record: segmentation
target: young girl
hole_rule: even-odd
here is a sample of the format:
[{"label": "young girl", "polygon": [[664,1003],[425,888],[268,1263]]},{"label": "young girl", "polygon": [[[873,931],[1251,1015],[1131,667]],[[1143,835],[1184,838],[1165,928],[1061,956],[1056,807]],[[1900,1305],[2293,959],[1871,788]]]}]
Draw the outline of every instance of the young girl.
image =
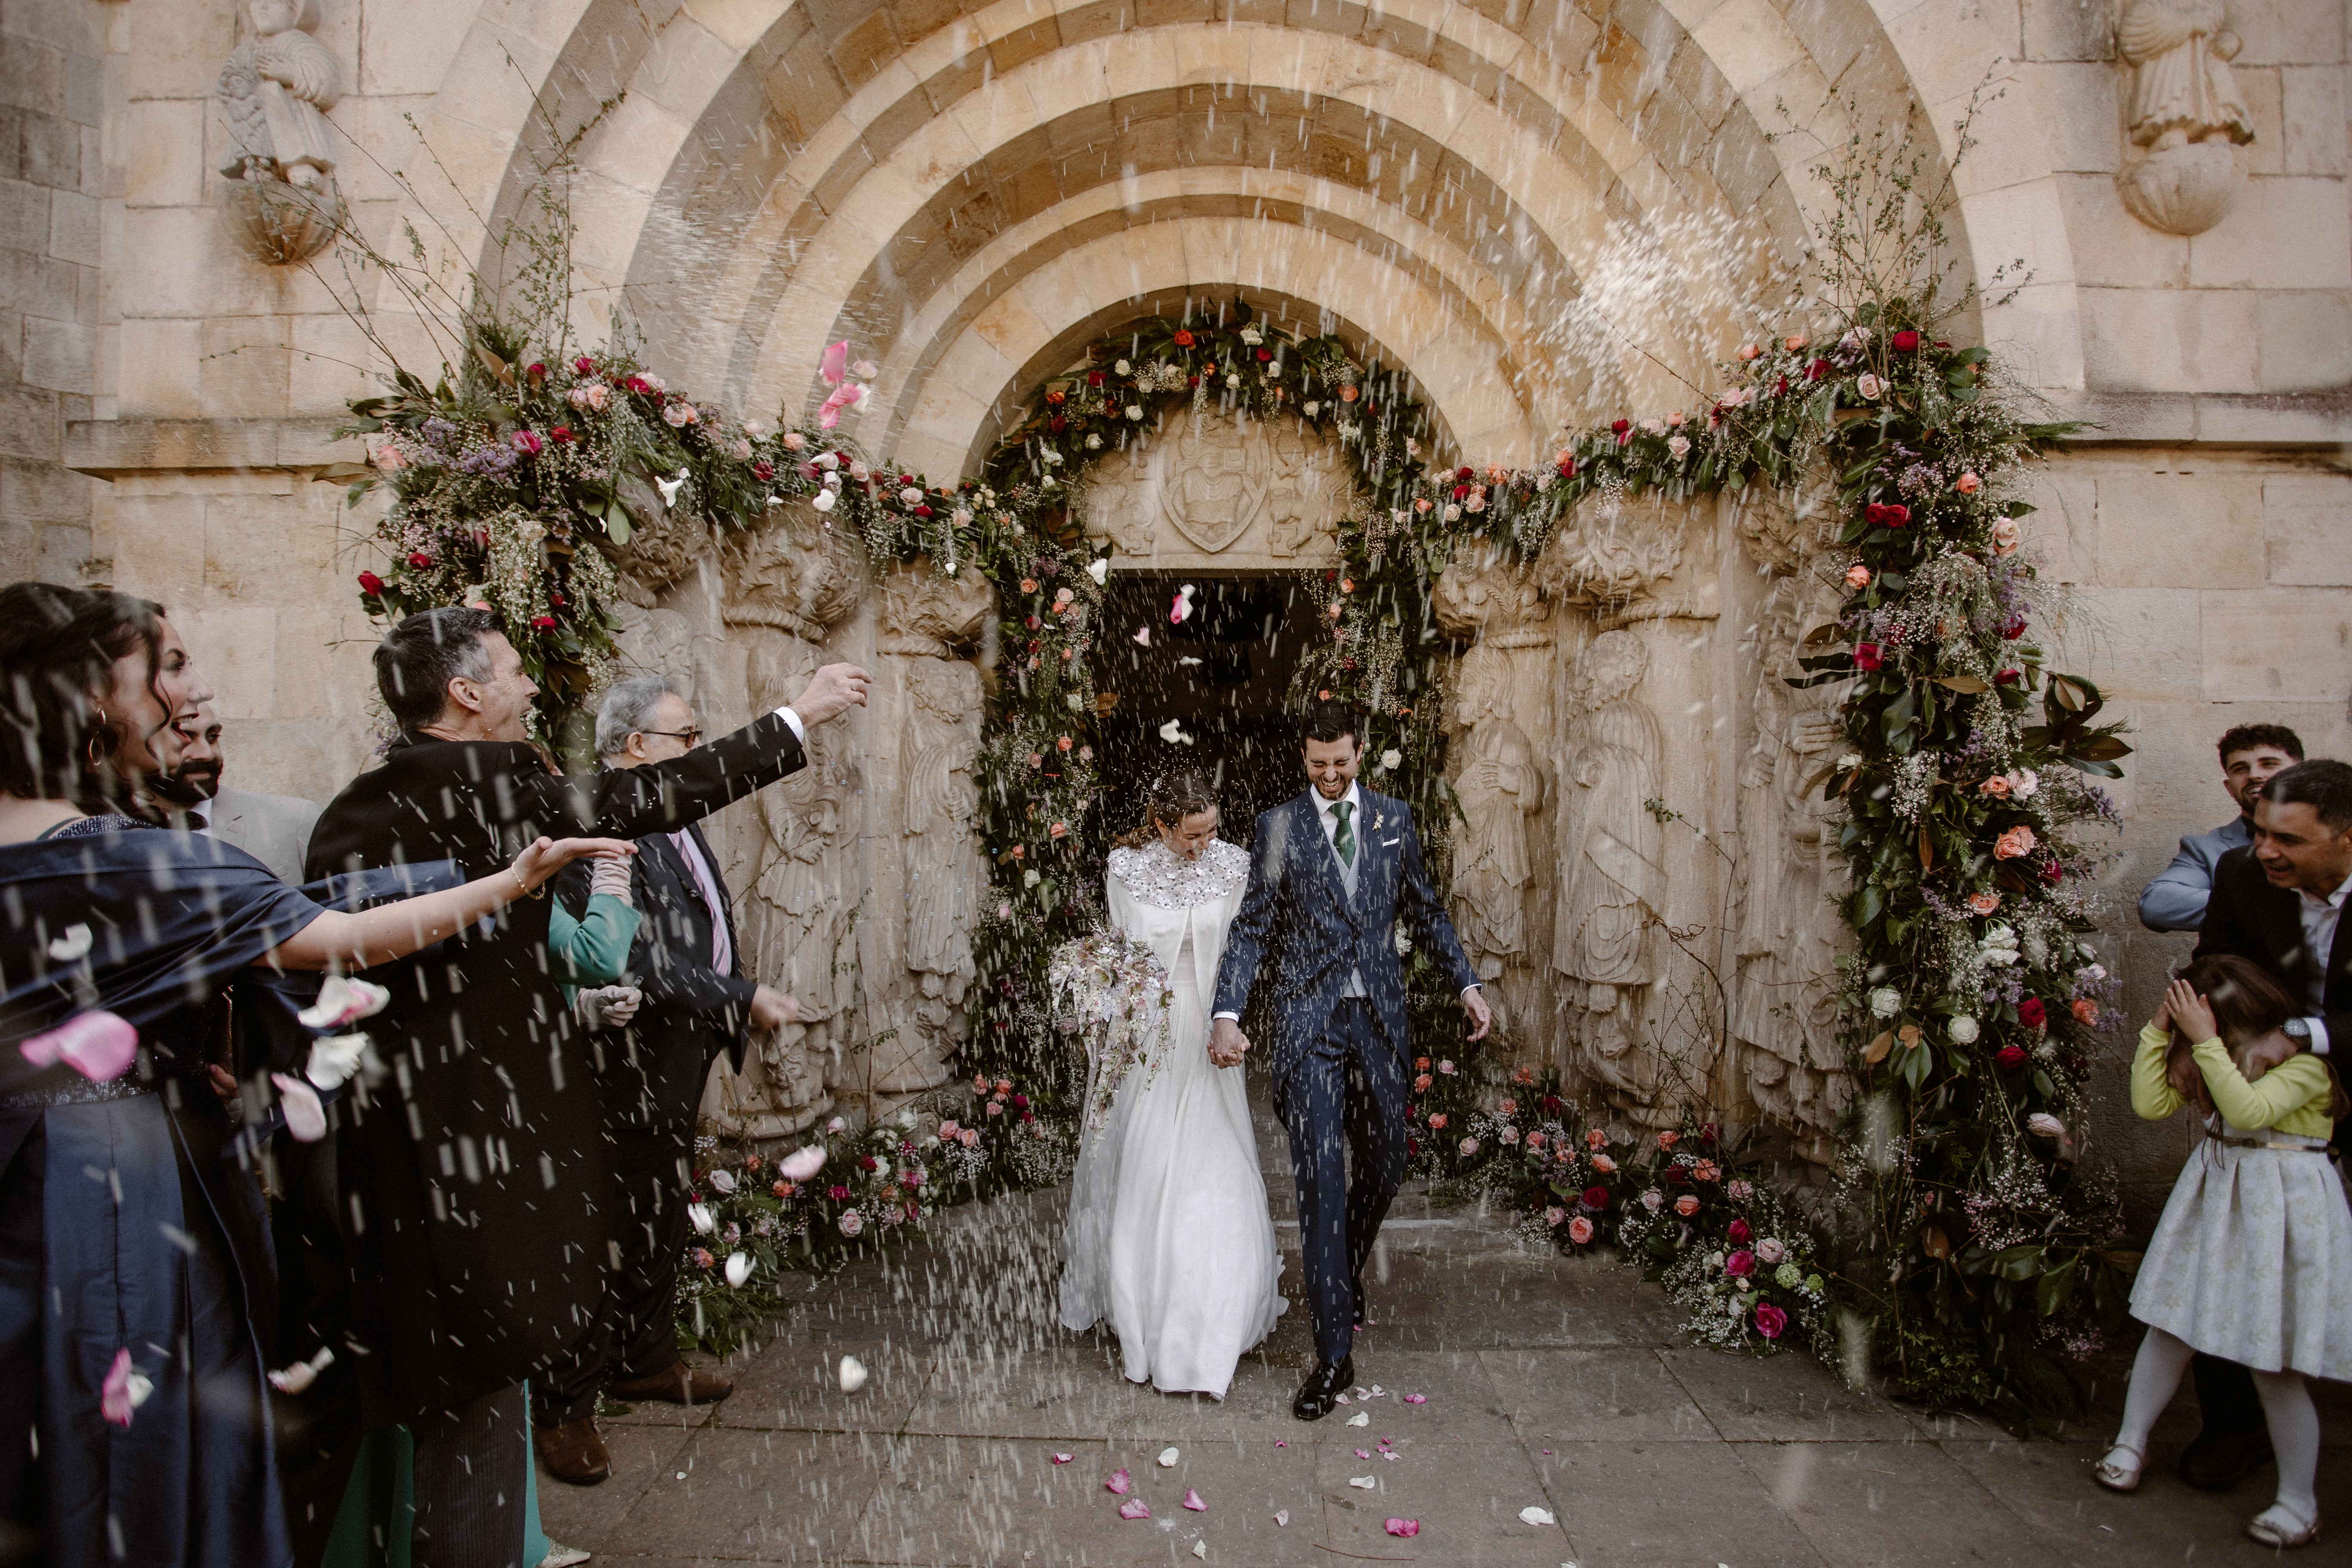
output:
[{"label": "young girl", "polygon": [[2193,1352],[2202,1352],[2249,1366],[2262,1399],[2279,1471],[2276,1500],[2247,1526],[2252,1539],[2277,1549],[2315,1540],[2320,1523],[2314,1489],[2320,1430],[2304,1376],[2352,1379],[2352,1210],[2323,1149],[2344,1095],[2325,1058],[2300,1054],[2250,1084],[2231,1056],[2296,1013],[2293,1000],[2273,979],[2245,959],[2221,955],[2196,961],[2171,984],[2157,1017],[2142,1032],[2132,1076],[2133,1107],[2146,1120],[2169,1117],[2189,1103],[2167,1080],[2166,1058],[2176,1035],[2189,1047],[2210,1100],[2206,1141],[2182,1170],[2143,1262],[2131,1298],[2132,1313],[2148,1325],[2130,1380],[2121,1432],[2095,1477],[2110,1490],[2133,1491],[2140,1481],[2149,1428],[2173,1394]]}]

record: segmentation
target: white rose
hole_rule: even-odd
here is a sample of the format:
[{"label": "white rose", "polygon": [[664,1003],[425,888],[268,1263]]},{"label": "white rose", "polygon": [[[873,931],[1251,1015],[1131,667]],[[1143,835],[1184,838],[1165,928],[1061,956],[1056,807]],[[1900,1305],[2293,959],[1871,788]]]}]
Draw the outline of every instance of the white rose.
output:
[{"label": "white rose", "polygon": [[832,472],[839,467],[840,460],[835,453],[829,451],[823,451],[812,459],[814,466],[825,472]]},{"label": "white rose", "polygon": [[1040,871],[1031,868],[1024,872],[1024,888],[1034,888],[1042,879]]},{"label": "white rose", "polygon": [[920,489],[911,486],[900,488],[898,498],[902,504],[910,507],[920,504],[923,500],[924,493]]},{"label": "white rose", "polygon": [[859,483],[866,482],[871,477],[871,468],[862,460],[852,459],[848,466],[849,477]]},{"label": "white rose", "polygon": [[1309,417],[1315,416],[1319,411],[1320,405],[1319,401],[1311,400],[1305,402],[1302,405],[1302,412]]},{"label": "white rose", "polygon": [[1257,346],[1263,342],[1263,335],[1257,328],[1251,326],[1241,330],[1240,336],[1243,342],[1253,347]]},{"label": "white rose", "polygon": [[722,1194],[733,1194],[737,1185],[736,1180],[731,1173],[723,1169],[714,1169],[710,1173],[710,1185]]},{"label": "white rose", "polygon": [[1380,758],[1381,767],[1384,770],[1391,770],[1399,766],[1402,761],[1402,754],[1399,750],[1391,748],[1383,751]]},{"label": "white rose", "polygon": [[1885,384],[1873,374],[1865,373],[1857,379],[1856,389],[1860,395],[1866,400],[1875,400],[1884,393]]},{"label": "white rose", "polygon": [[1461,514],[1461,510],[1458,504],[1449,502],[1444,506],[1443,514],[1445,521],[1457,521]]},{"label": "white rose", "polygon": [[1124,376],[1130,374],[1131,367],[1129,360],[1122,358],[1116,361],[1113,368],[1116,374]]},{"label": "white rose", "polygon": [[1690,449],[1691,444],[1688,438],[1678,434],[1669,438],[1667,443],[1671,455],[1678,461],[1685,457]]},{"label": "white rose", "polygon": [[1103,444],[1101,437],[1097,434],[1090,434],[1086,438],[1085,445],[1087,450],[1099,450]]},{"label": "white rose", "polygon": [[1144,411],[1139,405],[1131,404],[1125,406],[1123,411],[1125,417],[1131,421],[1139,421],[1142,418]]},{"label": "white rose", "polygon": [[1950,1039],[1956,1044],[1963,1046],[1973,1044],[1979,1038],[1979,1029],[1978,1022],[1973,1016],[1963,1015],[1953,1017],[1947,1030]]},{"label": "white rose", "polygon": [[1889,1018],[1900,1012],[1903,1001],[1901,994],[1892,987],[1879,987],[1869,994],[1869,1005],[1873,1016],[1879,1018]]},{"label": "white rose", "polygon": [[2037,1137],[2054,1139],[2062,1137],[2064,1131],[2064,1126],[2062,1121],[2055,1116],[2045,1112],[2035,1112],[2027,1118],[2027,1126],[2029,1132]]},{"label": "white rose", "polygon": [[836,500],[836,493],[831,489],[824,489],[818,492],[811,498],[811,503],[814,509],[822,513],[828,512],[833,510]]},{"label": "white rose", "polygon": [[730,1287],[740,1288],[750,1279],[752,1269],[752,1264],[748,1255],[740,1251],[731,1253],[725,1265],[725,1276]]},{"label": "white rose", "polygon": [[1841,754],[1835,761],[1834,766],[1841,771],[1856,769],[1862,765],[1863,759],[1859,753],[1849,752]]},{"label": "white rose", "polygon": [[2009,776],[2012,799],[2030,799],[2038,790],[2039,784],[2038,774],[2032,769],[2021,769]]},{"label": "white rose", "polygon": [[716,1230],[715,1219],[708,1206],[701,1204],[693,1204],[688,1206],[688,1214],[693,1227],[698,1234],[710,1235]]}]

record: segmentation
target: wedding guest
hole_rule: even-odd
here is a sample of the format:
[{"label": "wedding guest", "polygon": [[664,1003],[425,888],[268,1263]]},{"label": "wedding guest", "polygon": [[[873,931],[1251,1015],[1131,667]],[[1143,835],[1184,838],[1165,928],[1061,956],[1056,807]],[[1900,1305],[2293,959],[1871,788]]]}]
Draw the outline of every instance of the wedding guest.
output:
[{"label": "wedding guest", "polygon": [[2254,1041],[2284,1023],[2302,1003],[2252,961],[2228,954],[2199,957],[2168,988],[2163,1007],[2142,1032],[2132,1079],[2134,1109],[2145,1119],[2169,1118],[2189,1103],[2167,1080],[2167,1052],[2186,1047],[2201,1073],[2198,1098],[2209,1135],[2181,1172],[2133,1285],[2131,1313],[2148,1326],[2135,1362],[2119,1436],[2094,1475],[2109,1490],[2137,1489],[2149,1434],[2195,1352],[2237,1363],[2254,1383],[2279,1469],[2275,1501],[2248,1524],[2247,1534],[2273,1550],[2312,1542],[2320,1524],[2315,1486],[2321,1431],[2305,1375],[2352,1380],[2352,1213],[2325,1152],[2332,1117],[2347,1109],[2344,1093],[2326,1058],[2301,1053],[2249,1083],[2239,1059]]},{"label": "wedding guest", "polygon": [[[724,1052],[740,1071],[748,1027],[774,1030],[795,1016],[792,999],[744,976],[729,891],[698,824],[640,838],[631,878],[643,920],[628,968],[644,1001],[632,1025],[604,1048],[597,1079],[621,1204],[616,1227],[617,1259],[589,1333],[534,1384],[534,1441],[550,1473],[576,1485],[593,1485],[608,1478],[611,1458],[593,1419],[602,1392],[622,1401],[657,1400],[688,1405],[716,1403],[733,1392],[725,1376],[688,1367],[678,1354],[673,1324],[677,1270],[687,1237],[687,1209],[696,1115],[710,1065]],[[595,744],[607,769],[653,768],[682,757],[702,739],[694,710],[672,682],[654,677],[620,680],[605,694],[597,717]]]},{"label": "wedding guest", "polygon": [[225,1154],[227,1112],[205,1079],[213,996],[251,963],[294,969],[351,968],[417,951],[527,894],[581,853],[629,853],[626,844],[534,841],[508,867],[466,886],[353,914],[322,909],[234,847],[120,814],[180,757],[180,731],[209,693],[163,612],[132,596],[21,582],[0,592],[0,1559],[62,1564],[281,1565],[293,1561],[274,1467],[265,1369],[271,1269],[257,1186]]},{"label": "wedding guest", "polygon": [[[2195,952],[2197,959],[2227,953],[2249,960],[2285,988],[2303,1011],[2252,1045],[2246,1056],[2247,1071],[2258,1073],[2276,1067],[2302,1049],[2326,1058],[2352,1035],[2352,927],[2340,919],[2347,890],[2352,889],[2352,764],[2326,759],[2305,762],[2273,775],[2255,801],[2252,842],[2221,858]],[[2205,1489],[2227,1490],[2273,1457],[2253,1383],[2244,1367],[2201,1352],[2193,1363],[2203,1428],[2179,1461],[2182,1479]],[[2339,1121],[2333,1131],[2339,1148],[2344,1129]]]},{"label": "wedding guest", "polygon": [[301,881],[305,847],[320,806],[308,799],[234,789],[224,785],[223,723],[200,706],[195,721],[184,727],[182,758],[176,767],[153,778],[152,793],[176,825],[219,838],[260,860],[278,879],[296,885]]},{"label": "wedding guest", "polygon": [[[470,929],[429,959],[390,965],[373,975],[396,999],[377,1023],[399,1048],[401,1113],[352,1119],[338,1133],[349,1224],[366,1425],[405,1421],[415,1438],[414,1560],[423,1568],[512,1563],[520,1552],[526,1414],[520,1384],[584,1333],[602,1298],[615,1205],[593,1061],[546,962],[549,911],[534,900],[491,925]],[[309,847],[312,873],[448,857],[468,870],[499,864],[510,842],[560,823],[629,837],[674,830],[803,764],[803,731],[864,701],[870,678],[846,664],[821,668],[799,699],[730,735],[660,763],[572,779],[555,772],[528,737],[535,685],[491,613],[469,607],[423,611],[394,626],[374,654],[379,690],[399,730],[380,767],[360,776],[325,808]]]},{"label": "wedding guest", "polygon": [[2273,723],[2233,726],[2217,742],[2225,792],[2238,806],[2238,814],[2229,822],[2207,833],[2183,837],[2170,863],[2143,889],[2137,906],[2142,924],[2152,931],[2195,931],[2200,925],[2212,886],[2214,868],[2222,855],[2251,843],[2254,810],[2262,787],[2277,773],[2304,760],[2304,746],[2294,731]]}]

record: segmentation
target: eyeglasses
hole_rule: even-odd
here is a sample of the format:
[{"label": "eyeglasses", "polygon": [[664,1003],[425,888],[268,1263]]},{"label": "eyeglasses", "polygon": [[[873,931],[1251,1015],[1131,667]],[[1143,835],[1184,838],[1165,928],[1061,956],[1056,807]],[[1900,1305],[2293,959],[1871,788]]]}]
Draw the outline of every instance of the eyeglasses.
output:
[{"label": "eyeglasses", "polygon": [[683,731],[640,731],[639,733],[651,737],[675,738],[684,741],[689,748],[699,745],[703,733],[698,728]]}]

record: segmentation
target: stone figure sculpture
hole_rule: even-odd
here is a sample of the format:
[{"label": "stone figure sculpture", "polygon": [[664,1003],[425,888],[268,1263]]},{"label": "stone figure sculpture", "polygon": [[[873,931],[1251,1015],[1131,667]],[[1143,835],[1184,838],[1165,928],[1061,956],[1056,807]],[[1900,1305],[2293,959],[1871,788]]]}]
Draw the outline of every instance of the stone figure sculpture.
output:
[{"label": "stone figure sculpture", "polygon": [[340,66],[332,51],[304,29],[316,25],[315,0],[251,0],[247,8],[255,34],[236,47],[223,68],[217,90],[228,115],[228,153],[219,171],[232,179],[265,175],[307,188],[325,188],[336,166],[333,133],[323,111],[333,107],[341,92]]},{"label": "stone figure sculpture", "polygon": [[1453,784],[1465,823],[1456,835],[1449,902],[1458,933],[1481,978],[1491,980],[1502,975],[1507,962],[1525,955],[1526,889],[1533,875],[1527,838],[1527,818],[1542,805],[1543,776],[1534,745],[1507,711],[1508,666],[1500,655],[1474,650],[1448,714],[1448,727],[1459,736],[1455,755],[1463,761]]},{"label": "stone figure sculpture", "polygon": [[963,1037],[965,992],[975,972],[970,943],[978,901],[986,889],[986,869],[973,834],[979,794],[974,771],[981,744],[982,695],[979,670],[962,660],[913,660],[908,672],[908,700],[899,755],[902,786],[906,916],[904,948],[906,967],[919,978],[920,994],[914,1005],[915,1037],[888,1087],[903,1092],[910,1077],[943,1081],[949,1057]]},{"label": "stone figure sculpture", "polygon": [[1267,427],[1266,443],[1273,462],[1267,500],[1267,547],[1270,554],[1283,558],[1328,552],[1317,550],[1318,534],[1334,534],[1337,509],[1329,498],[1330,472],[1319,459],[1320,452],[1298,423],[1282,418]]},{"label": "stone figure sculpture", "polygon": [[2142,222],[2165,232],[2190,236],[2213,226],[2225,212],[2245,176],[2235,148],[2255,139],[2252,119],[2228,64],[2240,51],[2240,39],[2227,29],[2225,0],[2126,0],[2117,28],[2117,53],[2134,72],[2126,120],[2129,142],[2143,154],[2128,160],[2116,178],[2126,204]]},{"label": "stone figure sculpture", "polygon": [[1657,1089],[1657,1062],[1641,1047],[1641,1012],[1657,973],[1651,928],[1664,900],[1662,827],[1644,805],[1661,795],[1662,731],[1656,716],[1633,695],[1648,671],[1649,651],[1638,632],[1618,629],[1599,635],[1580,657],[1576,682],[1579,712],[1571,723],[1559,769],[1566,807],[1551,967],[1572,982],[1565,1000],[1577,1010],[1585,1068],[1609,1087],[1622,1110],[1650,1108]]},{"label": "stone figure sculpture", "polygon": [[1835,1029],[1839,921],[1830,899],[1837,873],[1834,837],[1826,830],[1830,809],[1812,782],[1843,740],[1840,722],[1817,689],[1800,690],[1787,686],[1799,640],[1823,608],[1799,578],[1777,583],[1762,613],[1753,710],[1755,735],[1738,773],[1738,908],[1729,1026],[1754,1099],[1768,1116],[1795,1132],[1802,1156],[1825,1163],[1834,1152],[1835,1121],[1852,1088],[1840,1065]]}]

